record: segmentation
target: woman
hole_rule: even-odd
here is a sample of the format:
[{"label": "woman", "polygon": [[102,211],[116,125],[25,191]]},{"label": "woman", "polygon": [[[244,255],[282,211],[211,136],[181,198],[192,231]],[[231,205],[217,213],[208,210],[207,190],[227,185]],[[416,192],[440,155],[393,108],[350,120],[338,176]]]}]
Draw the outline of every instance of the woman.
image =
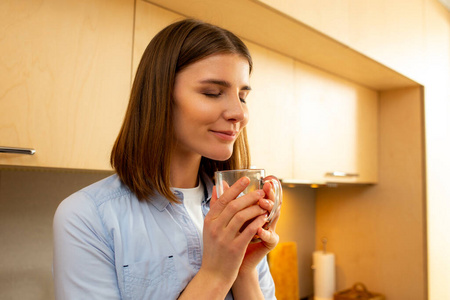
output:
[{"label": "woman", "polygon": [[[63,201],[58,208],[54,220],[54,278],[56,299],[274,299],[274,287],[265,256],[279,242],[275,227],[278,216],[267,230],[262,228],[272,207],[270,183],[262,189],[237,198],[249,183],[247,177],[230,187],[218,200],[213,185],[213,171],[224,169],[249,168],[249,158],[245,129],[249,117],[245,99],[250,91],[249,78],[253,66],[249,51],[239,38],[224,29],[195,20],[184,20],[168,26],[153,38],[143,55],[135,78],[125,119],[111,154],[111,163],[117,173],[78,192]],[[261,243],[249,243],[255,234],[260,235]],[[249,220],[253,220],[243,231],[242,226]]]}]

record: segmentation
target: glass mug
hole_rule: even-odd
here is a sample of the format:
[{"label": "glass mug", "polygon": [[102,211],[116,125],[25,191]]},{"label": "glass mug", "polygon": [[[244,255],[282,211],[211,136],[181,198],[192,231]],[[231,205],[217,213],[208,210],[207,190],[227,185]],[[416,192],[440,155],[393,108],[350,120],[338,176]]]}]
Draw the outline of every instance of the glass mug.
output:
[{"label": "glass mug", "polygon": [[[265,176],[265,169],[243,169],[239,170],[215,171],[216,190],[218,199],[221,196],[226,188],[230,187],[241,178],[245,176],[250,179],[250,183],[240,196],[256,190],[262,190],[265,182],[271,182],[274,194],[274,205],[267,218],[267,222],[262,228],[267,229],[272,222],[275,215],[279,210],[282,202],[282,189],[280,181],[274,175]],[[260,240],[256,235],[252,242],[256,242]]]}]

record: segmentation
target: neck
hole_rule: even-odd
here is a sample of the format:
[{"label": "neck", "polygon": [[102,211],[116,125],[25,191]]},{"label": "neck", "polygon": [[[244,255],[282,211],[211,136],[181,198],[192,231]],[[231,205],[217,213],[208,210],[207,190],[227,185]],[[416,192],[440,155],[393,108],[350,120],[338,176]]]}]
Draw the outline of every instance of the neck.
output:
[{"label": "neck", "polygon": [[201,160],[201,156],[197,156],[189,158],[176,156],[173,155],[170,170],[170,178],[172,187],[181,188],[193,188],[198,186],[198,174]]}]

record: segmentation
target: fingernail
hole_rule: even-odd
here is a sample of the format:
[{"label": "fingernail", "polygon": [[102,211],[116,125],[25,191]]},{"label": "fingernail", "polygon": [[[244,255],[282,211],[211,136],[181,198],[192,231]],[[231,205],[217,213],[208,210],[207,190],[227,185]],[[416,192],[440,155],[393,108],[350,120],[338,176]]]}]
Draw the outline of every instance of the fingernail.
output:
[{"label": "fingernail", "polygon": [[265,196],[265,192],[262,190],[258,190],[259,197],[260,196],[262,197]]},{"label": "fingernail", "polygon": [[249,183],[249,178],[247,177],[243,177],[240,182],[242,186],[247,186]]}]

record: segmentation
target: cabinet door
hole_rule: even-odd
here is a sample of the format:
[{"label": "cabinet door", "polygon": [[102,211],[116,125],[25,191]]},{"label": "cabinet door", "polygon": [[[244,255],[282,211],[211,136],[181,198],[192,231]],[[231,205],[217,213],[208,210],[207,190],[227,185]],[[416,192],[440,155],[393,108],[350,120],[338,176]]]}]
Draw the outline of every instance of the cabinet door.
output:
[{"label": "cabinet door", "polygon": [[252,90],[248,97],[247,102],[250,118],[247,128],[253,167],[266,169],[268,174],[272,174],[280,178],[292,178],[293,174],[292,162],[293,158],[294,127],[292,125],[295,110],[294,95],[294,63],[292,59],[251,43],[246,42],[252,55],[254,67],[250,80]]},{"label": "cabinet door", "polygon": [[27,1],[1,0],[0,8],[0,146],[10,146],[36,149],[36,154],[32,156],[0,153],[0,165],[14,165],[65,168],[76,168],[109,170],[109,153],[121,124],[128,100],[131,72],[131,59],[134,0],[31,0]]},{"label": "cabinet door", "polygon": [[295,97],[299,104],[298,115],[295,119],[296,132],[294,162],[294,179],[317,182],[339,182],[372,183],[377,181],[377,138],[378,94],[374,91],[297,62],[295,68]]}]

